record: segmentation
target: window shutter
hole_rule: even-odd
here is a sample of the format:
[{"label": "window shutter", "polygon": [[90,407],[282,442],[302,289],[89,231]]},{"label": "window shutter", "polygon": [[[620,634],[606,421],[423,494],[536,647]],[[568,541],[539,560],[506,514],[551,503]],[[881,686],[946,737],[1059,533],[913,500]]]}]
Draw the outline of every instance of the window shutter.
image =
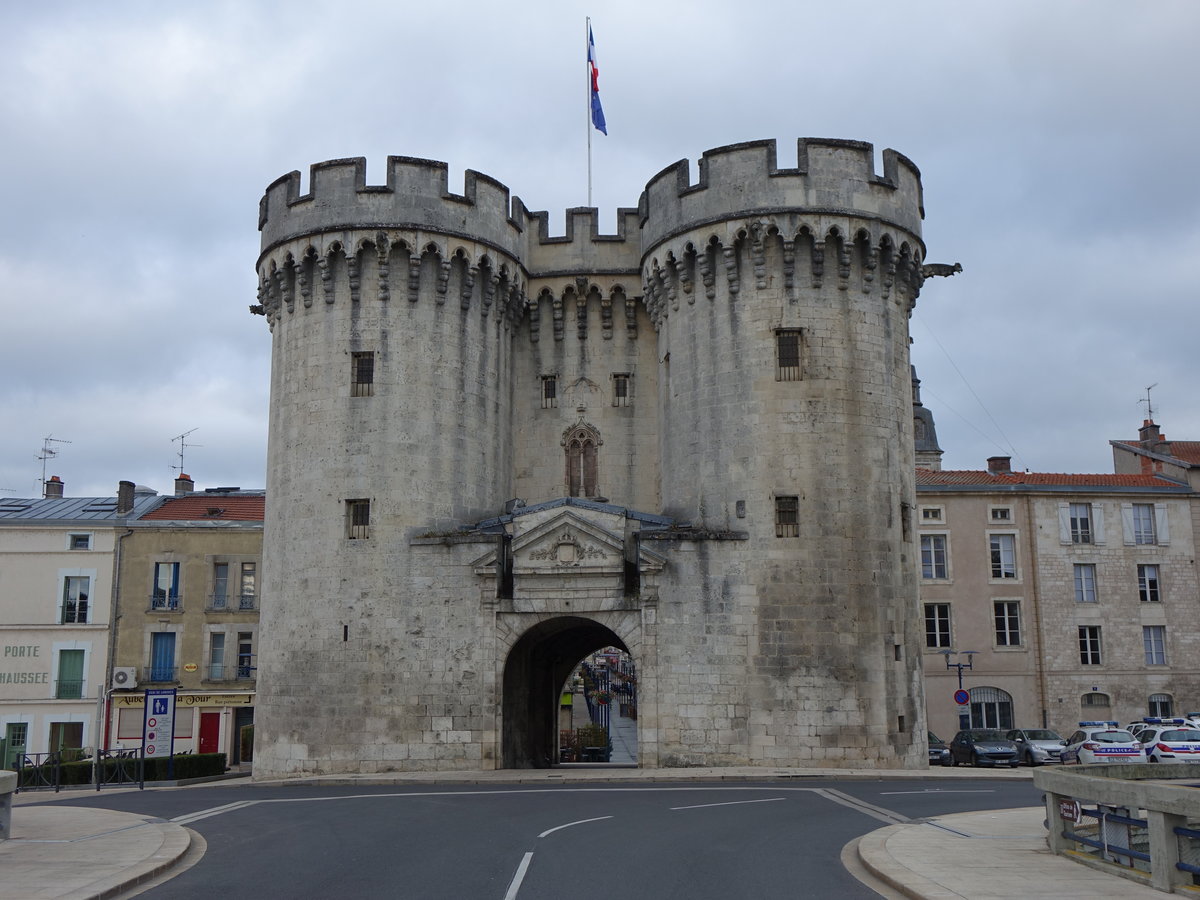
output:
[{"label": "window shutter", "polygon": [[1164,546],[1169,545],[1169,523],[1168,510],[1166,504],[1160,503],[1155,503],[1154,508],[1157,544]]},{"label": "window shutter", "polygon": [[1059,503],[1059,510],[1060,541],[1063,545],[1072,543],[1070,523],[1070,508],[1069,503]]},{"label": "window shutter", "polygon": [[1121,512],[1123,535],[1123,541],[1125,545],[1133,545],[1135,541],[1134,534],[1134,530],[1133,509],[1132,504],[1121,504]]},{"label": "window shutter", "polygon": [[1092,504],[1092,511],[1093,539],[1094,544],[1101,545],[1105,543],[1104,520],[1104,513],[1102,504]]}]

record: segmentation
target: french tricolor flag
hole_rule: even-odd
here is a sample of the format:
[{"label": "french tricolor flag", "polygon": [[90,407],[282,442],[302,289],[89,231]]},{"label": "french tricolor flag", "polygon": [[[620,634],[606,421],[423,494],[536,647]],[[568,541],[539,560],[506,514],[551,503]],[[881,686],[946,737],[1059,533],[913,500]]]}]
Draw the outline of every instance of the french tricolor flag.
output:
[{"label": "french tricolor flag", "polygon": [[588,63],[590,78],[590,96],[591,120],[594,127],[605,135],[607,134],[606,124],[598,89],[598,70],[594,42],[591,28],[589,24],[588,31]]}]

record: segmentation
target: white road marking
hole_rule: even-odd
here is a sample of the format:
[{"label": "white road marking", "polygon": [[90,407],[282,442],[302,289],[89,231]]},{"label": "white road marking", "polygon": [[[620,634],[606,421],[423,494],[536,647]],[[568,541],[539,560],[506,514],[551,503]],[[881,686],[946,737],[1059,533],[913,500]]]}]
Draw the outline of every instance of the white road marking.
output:
[{"label": "white road marking", "polygon": [[255,805],[261,801],[249,800],[236,802],[176,817],[169,820],[173,824],[188,824],[203,819],[250,806]]},{"label": "white road marking", "polygon": [[576,825],[609,819],[613,818],[613,816],[604,816],[572,822],[552,828],[539,834],[537,838],[543,838],[557,831]]},{"label": "white road marking", "polygon": [[517,896],[520,886],[527,871],[533,854],[533,851],[525,853],[521,862],[505,895],[504,900],[514,900]]},{"label": "white road marking", "polygon": [[741,805],[753,803],[772,802],[779,801],[785,799],[780,797],[766,799],[739,801],[735,801],[679,807],[669,808],[673,811],[695,809],[712,807],[734,805]]},{"label": "white road marking", "polygon": [[834,789],[815,789],[815,793],[843,806],[860,812],[889,824],[902,824],[910,822],[909,818],[885,808],[874,805]]},{"label": "white road marking", "polygon": [[972,793],[995,793],[995,790],[960,790],[929,789],[921,791],[906,791],[880,792],[880,796],[889,795],[927,794]]}]

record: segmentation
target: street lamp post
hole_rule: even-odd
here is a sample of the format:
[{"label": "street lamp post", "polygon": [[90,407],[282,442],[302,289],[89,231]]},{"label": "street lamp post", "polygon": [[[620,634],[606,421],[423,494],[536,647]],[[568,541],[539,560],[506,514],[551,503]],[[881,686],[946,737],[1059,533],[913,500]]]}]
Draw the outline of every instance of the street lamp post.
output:
[{"label": "street lamp post", "polygon": [[[963,690],[963,678],[962,673],[963,669],[973,669],[973,656],[979,651],[965,651],[944,650],[940,651],[944,656],[947,670],[956,669],[958,677],[958,688]],[[957,662],[951,663],[950,657],[959,655],[964,653],[967,658],[967,663]]]},{"label": "street lamp post", "polygon": [[[957,651],[948,649],[940,651],[944,656],[947,670],[956,669],[958,678],[958,693],[963,694],[963,669],[973,669],[973,657],[979,651]],[[970,727],[970,718],[969,713],[959,711],[959,726],[960,730]],[[960,661],[951,662],[951,656],[957,657],[964,654],[967,660],[965,663]],[[962,702],[958,708],[962,709]]]}]

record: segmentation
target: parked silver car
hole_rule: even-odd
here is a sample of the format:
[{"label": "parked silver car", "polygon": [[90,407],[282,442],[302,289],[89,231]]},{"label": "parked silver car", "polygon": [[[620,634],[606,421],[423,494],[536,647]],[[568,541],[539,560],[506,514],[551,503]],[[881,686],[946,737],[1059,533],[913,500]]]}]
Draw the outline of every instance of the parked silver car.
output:
[{"label": "parked silver car", "polygon": [[1061,762],[1061,752],[1067,741],[1057,733],[1048,729],[1016,729],[1006,732],[1005,737],[1017,744],[1019,761],[1030,766]]}]

